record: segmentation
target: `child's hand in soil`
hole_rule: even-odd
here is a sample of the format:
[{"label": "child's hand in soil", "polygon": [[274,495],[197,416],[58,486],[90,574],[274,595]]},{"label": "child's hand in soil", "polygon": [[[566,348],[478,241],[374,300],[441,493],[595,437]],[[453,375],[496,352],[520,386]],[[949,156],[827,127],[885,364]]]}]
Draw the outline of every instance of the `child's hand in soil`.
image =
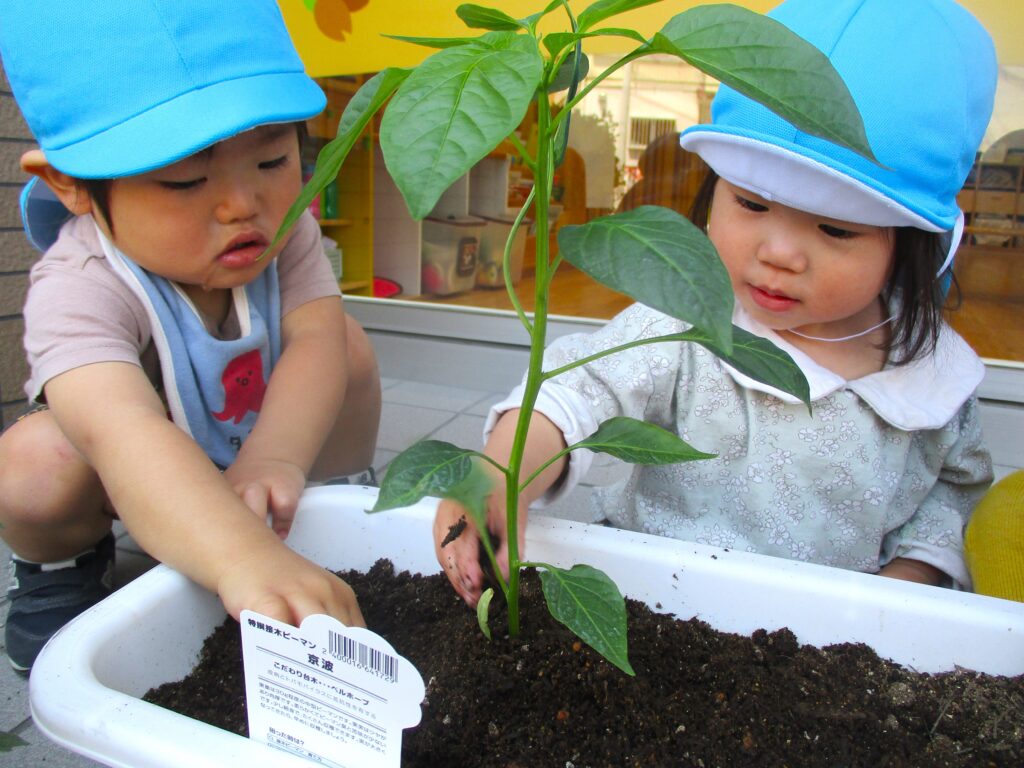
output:
[{"label": "child's hand in soil", "polygon": [[241,458],[224,472],[224,477],[243,501],[259,518],[264,520],[270,515],[272,528],[281,539],[286,537],[292,525],[299,500],[305,486],[305,473],[295,464],[286,461],[269,459],[247,461]]},{"label": "child's hand in soil", "polygon": [[244,556],[225,565],[217,581],[216,590],[229,614],[237,620],[243,609],[251,610],[298,627],[306,616],[321,614],[331,615],[347,626],[366,626],[354,592],[348,584],[328,570],[309,561],[268,535],[265,545],[250,551]]},{"label": "child's hand in soil", "polygon": [[[469,520],[463,507],[452,500],[443,500],[439,505],[435,518],[433,530],[436,557],[457,594],[471,606],[475,607],[480,598],[485,582],[489,581],[490,564],[485,551],[481,545],[477,529]],[[503,578],[507,579],[509,570],[506,517],[504,511],[504,503],[496,500],[504,494],[497,491],[491,495],[488,507],[488,528],[495,551],[497,563]],[[526,507],[522,504],[519,515],[519,555],[523,556],[524,536],[527,514]]]}]

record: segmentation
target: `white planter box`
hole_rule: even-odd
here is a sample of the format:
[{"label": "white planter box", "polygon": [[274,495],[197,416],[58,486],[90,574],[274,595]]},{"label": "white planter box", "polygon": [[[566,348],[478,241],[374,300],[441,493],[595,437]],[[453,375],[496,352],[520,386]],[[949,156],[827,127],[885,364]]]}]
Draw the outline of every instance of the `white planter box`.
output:
[{"label": "white planter box", "polygon": [[[529,558],[562,565],[585,562],[606,571],[626,594],[686,618],[696,615],[720,630],[749,634],[757,629],[790,628],[802,643],[865,642],[886,658],[925,672],[944,671],[959,666],[995,674],[1024,674],[1024,605],[812,565],[730,551],[651,536],[533,516],[527,538]],[[140,697],[152,687],[184,677],[193,668],[204,640],[226,615],[218,599],[167,567],[159,566],[129,584],[61,630],[41,653],[30,679],[30,704],[38,728],[55,742],[107,765],[152,768],[255,766],[307,767],[311,763],[142,701]],[[437,572],[430,532],[436,501],[425,501],[406,509],[374,515],[364,513],[375,501],[376,489],[325,486],[305,493],[289,542],[298,551],[333,570],[367,568],[380,557],[389,557],[398,568],[424,573]]]}]

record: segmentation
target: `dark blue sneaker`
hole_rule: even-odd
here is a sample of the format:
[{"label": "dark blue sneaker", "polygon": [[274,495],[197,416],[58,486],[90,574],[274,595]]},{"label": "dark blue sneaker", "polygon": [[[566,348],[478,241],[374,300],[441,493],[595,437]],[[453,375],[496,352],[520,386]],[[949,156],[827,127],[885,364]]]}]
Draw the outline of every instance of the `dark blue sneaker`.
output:
[{"label": "dark blue sneaker", "polygon": [[115,555],[115,542],[112,534],[108,534],[92,549],[71,560],[50,564],[37,564],[25,562],[11,557],[12,583],[8,590],[10,605],[5,630],[6,649],[12,666],[19,674],[28,674],[38,654],[53,634],[78,615],[113,592],[113,578]]}]

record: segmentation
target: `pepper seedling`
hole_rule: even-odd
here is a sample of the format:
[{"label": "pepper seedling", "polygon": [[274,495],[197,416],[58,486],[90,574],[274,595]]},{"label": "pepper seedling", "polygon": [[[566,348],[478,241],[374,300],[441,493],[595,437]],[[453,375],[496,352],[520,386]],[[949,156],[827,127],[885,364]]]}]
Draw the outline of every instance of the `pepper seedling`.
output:
[{"label": "pepper seedling", "polygon": [[[808,384],[794,362],[773,344],[732,325],[733,296],[728,274],[707,236],[676,211],[648,205],[559,229],[557,253],[551,254],[549,206],[555,171],[564,156],[572,110],[600,83],[631,62],[654,53],[676,56],[767,107],[802,130],[841,144],[873,160],[862,123],[849,91],[824,54],[774,20],[732,4],[700,5],[673,16],[650,40],[631,29],[605,25],[609,18],[659,0],[597,0],[576,16],[567,0],[554,0],[534,15],[519,20],[496,8],[464,4],[455,12],[478,36],[454,38],[398,38],[438,50],[413,69],[388,68],[372,77],[356,92],[341,117],[336,137],[321,150],[314,173],[281,225],[279,240],[317,195],[337,175],[345,157],[378,111],[383,110],[379,137],[385,163],[415,220],[428,215],[446,189],[504,141],[510,141],[534,176],[534,186],[517,217],[504,252],[504,276],[510,299],[529,340],[530,352],[520,413],[508,465],[498,464],[478,451],[432,440],[417,443],[391,461],[372,513],[409,505],[428,495],[454,499],[465,507],[480,536],[507,607],[509,632],[519,632],[519,582],[522,568],[537,567],[551,614],[608,660],[629,674],[625,602],[614,582],[602,572],[583,564],[567,569],[520,559],[517,536],[519,495],[538,473],[522,479],[521,466],[531,417],[541,385],[573,367],[639,344],[696,342],[747,375],[809,402]],[[689,324],[685,332],[627,343],[555,370],[542,370],[551,282],[563,259],[610,288]],[[638,464],[667,464],[710,457],[663,428],[620,416],[605,422],[591,435],[550,459],[584,448]],[[510,278],[511,247],[516,231],[530,212],[537,232],[534,312],[525,312]],[[486,501],[493,488],[480,462],[491,462],[505,478],[509,569],[507,580],[500,575],[486,525]],[[611,36],[625,39],[633,49],[581,87],[589,63],[581,48],[586,39]],[[515,134],[532,103],[536,105],[537,146],[531,154]],[[566,31],[541,33],[540,19],[557,12],[568,18]],[[487,635],[487,609],[494,593],[488,590],[478,606],[479,623]]]}]

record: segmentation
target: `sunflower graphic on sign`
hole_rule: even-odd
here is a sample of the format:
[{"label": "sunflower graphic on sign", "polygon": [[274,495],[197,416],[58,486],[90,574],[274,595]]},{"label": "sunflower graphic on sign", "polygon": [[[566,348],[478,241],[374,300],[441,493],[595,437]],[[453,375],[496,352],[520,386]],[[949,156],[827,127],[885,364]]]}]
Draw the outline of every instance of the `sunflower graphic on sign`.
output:
[{"label": "sunflower graphic on sign", "polygon": [[327,37],[339,41],[343,41],[347,33],[351,33],[352,29],[351,14],[363,8],[368,4],[370,0],[304,0],[305,7],[312,12],[319,30]]}]

